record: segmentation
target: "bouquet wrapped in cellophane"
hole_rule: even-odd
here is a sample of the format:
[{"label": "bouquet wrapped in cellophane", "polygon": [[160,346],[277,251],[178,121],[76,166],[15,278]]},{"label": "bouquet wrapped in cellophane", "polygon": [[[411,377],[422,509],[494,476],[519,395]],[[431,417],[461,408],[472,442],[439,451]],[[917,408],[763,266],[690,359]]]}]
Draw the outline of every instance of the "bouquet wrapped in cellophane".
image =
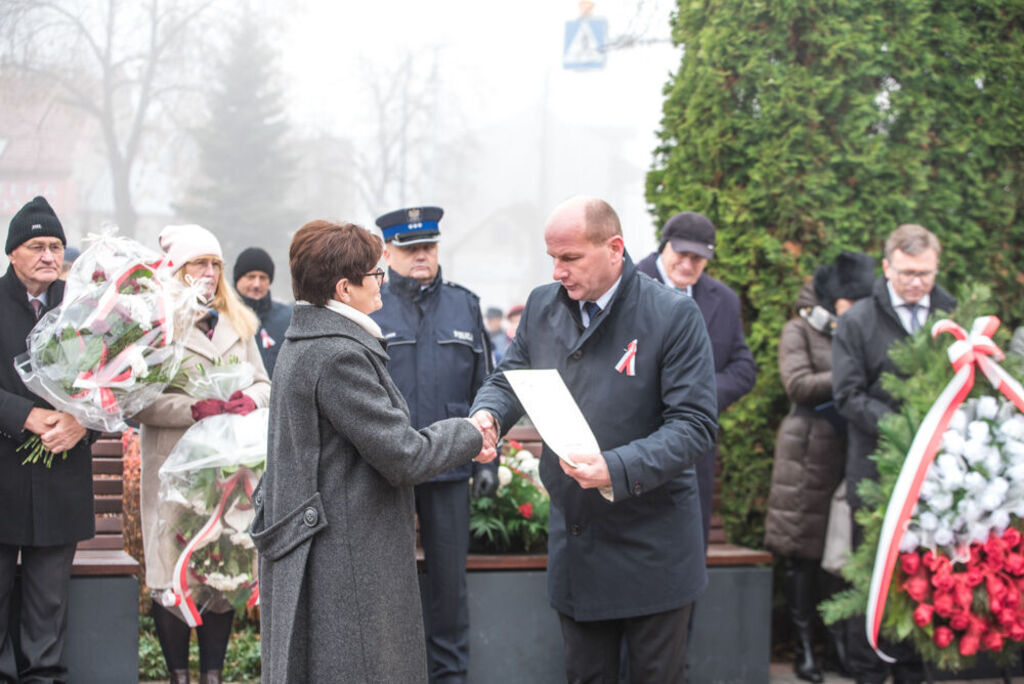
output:
[{"label": "bouquet wrapped in cellophane", "polygon": [[[162,263],[162,256],[135,241],[109,233],[95,238],[71,267],[62,304],[43,315],[27,338],[27,351],[15,359],[16,369],[28,388],[57,408],[74,416],[82,426],[99,431],[121,431],[127,427],[123,420],[151,404],[175,378],[184,354],[184,333],[193,323],[199,309],[196,291],[179,281]],[[26,462],[42,461],[51,467],[53,454],[44,449],[36,436],[22,446],[30,449]]]},{"label": "bouquet wrapped in cellophane", "polygon": [[209,400],[217,413],[203,417],[185,432],[160,469],[159,514],[160,534],[173,537],[177,551],[171,589],[158,598],[167,606],[177,606],[187,623],[193,626],[202,624],[203,600],[216,594],[201,588],[215,589],[238,609],[258,603],[256,552],[248,532],[254,513],[251,496],[265,465],[269,409],[257,409],[240,391],[253,384],[254,370],[251,364],[234,360],[208,368],[202,366],[186,385],[186,391],[198,400]]}]

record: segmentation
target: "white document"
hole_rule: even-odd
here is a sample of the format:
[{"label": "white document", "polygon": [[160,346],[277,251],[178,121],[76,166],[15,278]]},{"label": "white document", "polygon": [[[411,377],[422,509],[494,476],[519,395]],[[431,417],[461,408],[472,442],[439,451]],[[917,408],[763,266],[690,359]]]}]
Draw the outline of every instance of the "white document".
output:
[{"label": "white document", "polygon": [[[585,418],[561,377],[556,369],[524,369],[503,372],[543,440],[554,453],[572,467],[577,466],[568,456],[572,453],[600,453],[600,448]],[[613,501],[611,485],[598,489],[605,499]]]}]

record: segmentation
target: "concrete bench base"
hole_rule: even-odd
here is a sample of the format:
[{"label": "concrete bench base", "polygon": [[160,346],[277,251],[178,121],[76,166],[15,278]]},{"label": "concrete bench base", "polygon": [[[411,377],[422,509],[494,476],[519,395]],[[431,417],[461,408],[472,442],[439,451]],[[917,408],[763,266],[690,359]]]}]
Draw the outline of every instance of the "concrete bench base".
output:
[{"label": "concrete bench base", "polygon": [[[492,684],[549,683],[565,682],[563,646],[558,618],[547,602],[545,572],[541,570],[475,571],[468,573],[471,634],[470,680]],[[688,649],[689,681],[702,683],[765,682],[769,680],[772,573],[770,566],[708,567],[709,587],[697,602],[694,629]]]}]

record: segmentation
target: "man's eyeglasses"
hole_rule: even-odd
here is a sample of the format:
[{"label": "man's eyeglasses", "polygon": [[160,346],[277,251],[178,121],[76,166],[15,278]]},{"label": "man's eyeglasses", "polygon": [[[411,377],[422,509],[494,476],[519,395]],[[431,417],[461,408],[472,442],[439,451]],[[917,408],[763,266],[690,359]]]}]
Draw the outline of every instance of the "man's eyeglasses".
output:
[{"label": "man's eyeglasses", "polygon": [[919,278],[923,283],[929,281],[935,278],[937,274],[937,270],[918,271],[912,270],[896,270],[897,276],[902,283],[910,283]]},{"label": "man's eyeglasses", "polygon": [[363,277],[374,276],[377,280],[378,286],[382,285],[386,274],[384,270],[380,268],[376,269],[376,270],[363,274]]},{"label": "man's eyeglasses", "polygon": [[64,253],[65,249],[63,244],[58,242],[52,244],[36,243],[25,245],[25,249],[38,256],[40,256],[45,252],[49,252],[55,256],[58,256]]}]

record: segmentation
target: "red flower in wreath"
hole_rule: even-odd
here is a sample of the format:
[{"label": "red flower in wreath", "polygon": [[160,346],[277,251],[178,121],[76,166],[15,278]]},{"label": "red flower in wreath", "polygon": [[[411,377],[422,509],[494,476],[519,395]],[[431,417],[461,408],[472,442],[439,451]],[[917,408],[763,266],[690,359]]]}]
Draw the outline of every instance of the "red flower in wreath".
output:
[{"label": "red flower in wreath", "polygon": [[941,626],[936,629],[933,639],[935,643],[940,649],[948,647],[954,639],[954,634],[952,630],[945,626]]},{"label": "red flower in wreath", "polygon": [[528,502],[521,504],[518,508],[519,512],[524,518],[529,519],[532,517],[533,511],[532,504]]},{"label": "red flower in wreath", "polygon": [[914,612],[913,618],[915,623],[920,627],[924,627],[931,623],[935,609],[930,604],[922,603],[917,606]]}]

